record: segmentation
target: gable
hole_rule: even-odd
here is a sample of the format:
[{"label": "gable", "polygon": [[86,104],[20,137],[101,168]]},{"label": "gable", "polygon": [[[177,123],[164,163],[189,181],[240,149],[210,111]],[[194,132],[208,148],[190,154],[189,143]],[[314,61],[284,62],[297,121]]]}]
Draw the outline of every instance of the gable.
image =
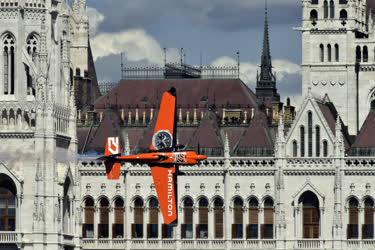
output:
[{"label": "gable", "polygon": [[[286,155],[289,157],[319,157],[324,156],[323,146],[327,145],[328,156],[333,155],[335,136],[330,125],[331,121],[327,121],[326,116],[323,114],[318,102],[311,95],[306,97],[290,130],[286,139]],[[309,124],[310,118],[311,120],[311,124]],[[301,132],[304,132],[302,137]],[[318,139],[320,143],[317,143]]]}]

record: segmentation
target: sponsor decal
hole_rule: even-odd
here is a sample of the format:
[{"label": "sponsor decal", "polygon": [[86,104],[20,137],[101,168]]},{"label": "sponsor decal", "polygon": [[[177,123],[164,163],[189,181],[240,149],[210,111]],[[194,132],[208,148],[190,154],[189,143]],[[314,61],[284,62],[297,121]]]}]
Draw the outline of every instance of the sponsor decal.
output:
[{"label": "sponsor decal", "polygon": [[119,142],[119,138],[117,137],[109,137],[108,140],[108,149],[111,154],[115,155],[120,153]]},{"label": "sponsor decal", "polygon": [[177,163],[186,163],[187,161],[186,157],[186,153],[175,153],[174,156],[174,161]]},{"label": "sponsor decal", "polygon": [[173,200],[174,190],[173,175],[172,170],[168,170],[168,180],[167,201],[168,217],[173,216],[173,206],[174,202]]},{"label": "sponsor decal", "polygon": [[157,150],[161,150],[171,148],[173,143],[173,137],[169,131],[167,130],[160,130],[153,135],[152,142],[153,147]]}]

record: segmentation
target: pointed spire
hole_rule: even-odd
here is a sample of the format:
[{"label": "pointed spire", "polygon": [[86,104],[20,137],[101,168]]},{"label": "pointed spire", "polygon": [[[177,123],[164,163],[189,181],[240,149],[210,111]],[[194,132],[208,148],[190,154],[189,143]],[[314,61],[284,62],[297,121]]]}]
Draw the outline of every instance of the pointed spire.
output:
[{"label": "pointed spire", "polygon": [[345,152],[345,148],[344,139],[342,131],[342,127],[341,120],[340,116],[337,116],[335,131],[336,138],[335,139],[335,152],[337,157],[343,157]]},{"label": "pointed spire", "polygon": [[129,136],[127,132],[125,135],[125,143],[124,141],[125,146],[124,151],[125,151],[125,155],[130,155],[130,147]]},{"label": "pointed spire", "polygon": [[263,50],[262,49],[261,67],[260,80],[262,81],[263,80],[274,81],[275,79],[274,75],[272,71],[272,64],[270,48],[269,37],[268,15],[268,11],[267,0],[265,2],[265,14],[264,29]]},{"label": "pointed spire", "polygon": [[224,140],[224,157],[226,158],[230,158],[230,148],[228,135],[229,134],[225,133]]}]

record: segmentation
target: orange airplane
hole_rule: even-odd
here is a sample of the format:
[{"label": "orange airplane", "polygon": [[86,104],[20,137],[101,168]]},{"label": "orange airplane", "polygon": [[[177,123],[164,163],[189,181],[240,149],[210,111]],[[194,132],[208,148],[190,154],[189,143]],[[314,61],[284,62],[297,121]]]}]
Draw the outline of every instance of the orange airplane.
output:
[{"label": "orange airplane", "polygon": [[195,165],[202,161],[207,159],[207,156],[199,154],[193,151],[178,151],[178,147],[176,143],[176,89],[172,88],[163,94],[161,105],[150,147],[150,152],[142,154],[132,155],[121,155],[121,148],[118,137],[112,137],[108,138],[105,150],[105,155],[99,159],[104,161],[106,168],[107,178],[114,180],[119,179],[121,174],[121,169],[122,163],[128,162],[137,164],[146,164],[150,166],[153,179],[159,200],[161,209],[165,224],[171,224],[177,222],[177,186],[176,184],[178,172],[178,166],[183,165]]}]

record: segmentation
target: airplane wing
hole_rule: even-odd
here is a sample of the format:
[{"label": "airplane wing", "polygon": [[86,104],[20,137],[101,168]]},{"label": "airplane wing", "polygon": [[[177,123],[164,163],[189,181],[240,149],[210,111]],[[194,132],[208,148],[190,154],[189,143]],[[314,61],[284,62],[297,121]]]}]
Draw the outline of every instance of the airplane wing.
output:
[{"label": "airplane wing", "polygon": [[152,141],[150,146],[150,150],[155,151],[155,150],[160,151],[169,149],[173,149],[176,145],[176,92],[175,88],[170,88],[172,89],[164,93],[162,99],[157,120],[154,130]]},{"label": "airplane wing", "polygon": [[168,225],[178,221],[177,220],[177,184],[176,186],[177,178],[177,171],[175,165],[169,168],[156,166],[152,166],[151,171],[153,178],[157,194],[159,199],[161,211],[164,219],[164,223]]},{"label": "airplane wing", "polygon": [[[176,91],[173,87],[172,89],[164,93],[162,99],[157,120],[155,127],[151,145],[150,146],[150,150],[155,151],[164,151],[173,150],[176,145]],[[154,165],[155,166],[151,166],[151,171],[160,204],[161,209],[165,224],[171,224],[177,221],[177,195],[176,188],[177,170],[176,166],[162,166],[162,167]]]}]

